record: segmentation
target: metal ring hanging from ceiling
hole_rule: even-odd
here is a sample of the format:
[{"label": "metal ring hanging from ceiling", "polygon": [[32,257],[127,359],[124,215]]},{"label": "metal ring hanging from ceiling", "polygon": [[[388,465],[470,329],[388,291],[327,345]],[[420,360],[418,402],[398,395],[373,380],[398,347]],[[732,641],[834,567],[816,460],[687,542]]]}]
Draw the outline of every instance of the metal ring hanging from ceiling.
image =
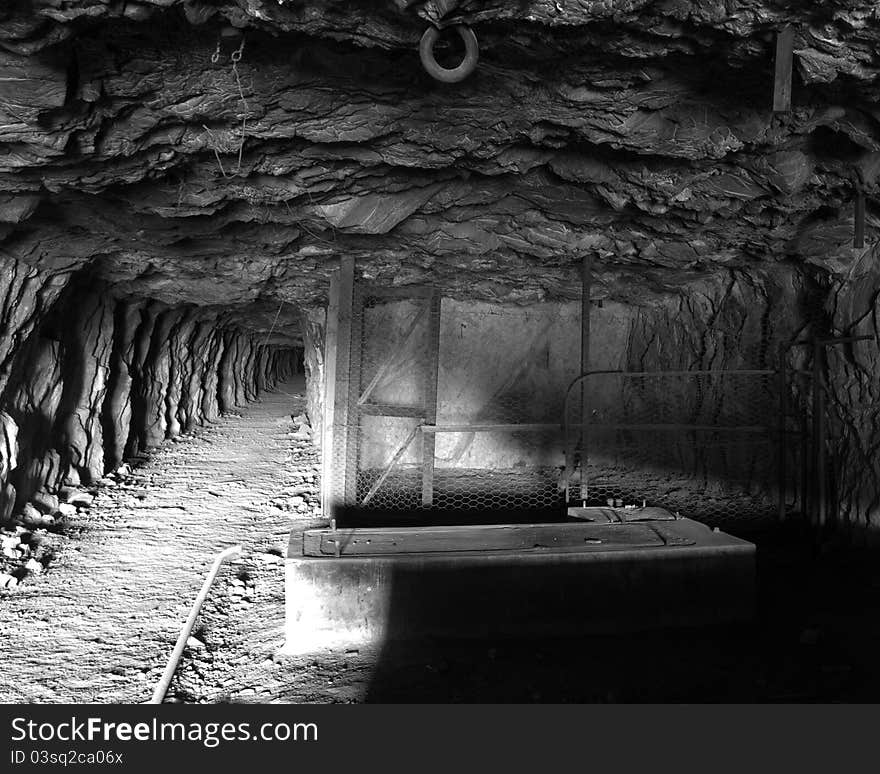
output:
[{"label": "metal ring hanging from ceiling", "polygon": [[419,47],[421,61],[426,71],[434,78],[442,82],[451,83],[462,81],[474,72],[477,66],[479,55],[479,48],[476,36],[472,29],[465,25],[455,25],[452,29],[457,32],[465,46],[465,55],[461,63],[456,68],[444,68],[437,61],[434,55],[433,49],[440,36],[440,30],[434,27],[429,27],[422,36]]}]

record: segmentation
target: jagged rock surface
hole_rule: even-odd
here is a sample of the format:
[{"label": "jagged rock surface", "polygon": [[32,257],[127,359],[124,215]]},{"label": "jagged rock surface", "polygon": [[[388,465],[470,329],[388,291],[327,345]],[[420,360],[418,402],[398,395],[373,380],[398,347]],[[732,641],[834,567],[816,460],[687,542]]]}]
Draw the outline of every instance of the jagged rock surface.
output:
[{"label": "jagged rock surface", "polygon": [[[107,279],[143,297],[263,310],[250,325],[267,327],[276,300],[309,305],[322,298],[334,258],[344,253],[361,257],[365,277],[402,284],[432,279],[458,294],[525,302],[568,294],[579,254],[590,249],[601,259],[609,292],[631,295],[631,275],[622,266],[679,270],[791,260],[839,270],[851,264],[853,174],[860,176],[870,195],[877,190],[880,144],[876,84],[880,25],[871,3],[827,3],[817,12],[772,2],[412,3],[110,3],[88,1],[46,4],[31,14],[9,11],[0,31],[8,80],[0,171],[6,249],[26,261],[98,261]],[[421,29],[440,17],[474,24],[483,46],[481,65],[472,78],[453,86],[434,83],[421,69],[414,47]],[[776,117],[770,110],[774,32],[788,21],[796,26],[797,85],[793,113]],[[244,31],[246,44],[237,65],[230,60],[240,39],[223,37],[224,20]],[[281,318],[291,331],[299,327],[292,306]]]}]

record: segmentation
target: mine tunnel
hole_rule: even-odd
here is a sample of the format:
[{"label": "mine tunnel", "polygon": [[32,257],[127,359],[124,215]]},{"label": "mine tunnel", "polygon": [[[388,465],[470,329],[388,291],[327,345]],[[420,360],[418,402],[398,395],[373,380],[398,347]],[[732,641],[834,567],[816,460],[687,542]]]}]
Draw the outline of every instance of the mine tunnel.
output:
[{"label": "mine tunnel", "polygon": [[763,701],[876,700],[880,676],[870,654],[878,639],[880,493],[877,331],[880,20],[871,3],[631,3],[309,0],[69,0],[65,3],[11,2],[0,9],[0,622],[4,654],[0,700],[144,702],[149,696],[209,566],[220,550],[241,543],[243,556],[221,568],[169,686],[168,701]]}]

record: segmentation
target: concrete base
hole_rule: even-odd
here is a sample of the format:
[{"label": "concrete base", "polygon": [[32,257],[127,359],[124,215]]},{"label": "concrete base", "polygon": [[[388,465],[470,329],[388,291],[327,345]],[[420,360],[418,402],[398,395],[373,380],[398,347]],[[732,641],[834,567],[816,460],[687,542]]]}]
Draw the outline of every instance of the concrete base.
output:
[{"label": "concrete base", "polygon": [[[592,538],[576,547],[566,540],[562,546],[493,550],[485,547],[485,531],[480,527],[459,527],[483,536],[483,551],[454,550],[377,555],[307,556],[304,547],[333,534],[326,530],[305,530],[292,533],[286,566],[286,654],[314,653],[326,648],[379,645],[391,640],[431,637],[482,638],[561,636],[632,631],[658,627],[726,623],[751,619],[755,606],[755,545],[687,519],[679,519],[656,526],[660,539],[647,546],[624,534],[635,525],[590,526]],[[347,539],[369,540],[383,530],[350,530]],[[558,529],[571,536],[571,525],[559,524]],[[595,539],[596,529],[604,530],[601,540]]]}]

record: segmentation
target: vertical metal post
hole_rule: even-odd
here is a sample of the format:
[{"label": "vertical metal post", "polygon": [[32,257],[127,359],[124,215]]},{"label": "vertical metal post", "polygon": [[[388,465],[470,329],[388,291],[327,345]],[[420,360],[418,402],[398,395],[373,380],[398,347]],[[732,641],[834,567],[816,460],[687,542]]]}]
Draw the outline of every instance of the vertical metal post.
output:
[{"label": "vertical metal post", "polygon": [[[583,256],[582,263],[581,348],[581,361],[580,366],[581,374],[586,373],[590,367],[590,343],[591,303],[590,299],[592,282],[592,255],[588,253]],[[589,395],[586,380],[582,380],[580,385],[581,397],[580,462],[581,473],[580,480],[580,499],[585,501],[588,497],[587,464],[588,453],[587,449],[588,439],[587,425],[589,421]]]},{"label": "vertical metal post", "polygon": [[810,519],[810,514],[808,510],[809,492],[809,473],[808,469],[809,459],[809,437],[808,428],[805,410],[801,410],[800,423],[800,479],[799,483],[800,489],[800,508],[801,518]]},{"label": "vertical metal post", "polygon": [[815,491],[816,495],[815,512],[815,522],[817,526],[824,527],[826,516],[825,447],[824,390],[822,368],[822,357],[824,350],[822,343],[817,339],[813,346],[813,367],[812,371],[813,411],[815,479]]},{"label": "vertical metal post", "polygon": [[856,192],[854,208],[854,237],[853,248],[864,248],[865,244],[865,196],[863,190],[859,184]]},{"label": "vertical metal post", "polygon": [[[426,324],[425,371],[424,424],[435,425],[437,416],[440,326],[441,312],[441,295],[435,288],[426,302],[429,306]],[[435,433],[422,433],[422,506],[433,506],[434,466],[436,438]]]},{"label": "vertical metal post", "polygon": [[[428,317],[425,328],[425,425],[437,425],[437,379],[440,369],[440,307],[442,299],[439,291],[435,288],[426,302],[428,306]],[[434,451],[438,437],[433,433],[422,433],[422,505],[429,506],[434,505]]]},{"label": "vertical metal post", "polygon": [[335,408],[338,322],[340,287],[340,272],[336,271],[331,276],[325,324],[323,389],[322,446],[321,493],[322,513],[334,523],[334,493],[336,485],[334,481],[335,421]]},{"label": "vertical metal post", "polygon": [[566,507],[571,499],[571,487],[575,466],[576,447],[570,414],[573,389],[569,389],[565,395],[563,403],[563,433],[565,460],[564,476],[559,483],[559,488],[564,494]]},{"label": "vertical metal post", "polygon": [[354,504],[349,500],[349,479],[353,472],[350,460],[350,406],[349,402],[352,353],[352,314],[355,262],[354,258],[345,256],[341,259],[336,289],[337,296],[334,370],[333,411],[333,431],[330,474],[331,496],[329,516],[335,520],[339,506]]},{"label": "vertical metal post", "polygon": [[778,482],[778,489],[779,505],[778,516],[781,523],[786,517],[787,479],[786,471],[787,461],[787,437],[786,433],[787,425],[787,370],[786,355],[787,349],[785,345],[780,342],[779,349],[779,359],[778,368],[779,380],[778,385],[779,397]]},{"label": "vertical metal post", "polygon": [[[425,328],[425,425],[437,425],[437,379],[440,369],[440,317],[442,297],[436,287],[427,301],[428,307],[428,317]],[[434,505],[434,452],[438,437],[433,433],[422,433],[422,505],[429,506]]]},{"label": "vertical metal post", "polygon": [[773,100],[773,112],[790,112],[791,106],[793,57],[794,28],[789,25],[784,28],[777,34],[775,64]]},{"label": "vertical metal post", "polygon": [[[363,293],[353,276],[351,299],[350,347],[347,408],[348,414],[348,424],[345,483],[345,504],[349,506],[357,505],[357,485],[359,466],[359,453],[361,430],[361,415],[358,400],[361,388],[361,376],[364,351],[363,333],[365,306]],[[354,274],[354,261],[352,261],[352,274]]]},{"label": "vertical metal post", "polygon": [[827,478],[826,457],[827,441],[826,437],[827,431],[825,412],[825,376],[824,361],[825,349],[821,345],[819,351],[820,362],[819,367],[819,379],[818,383],[819,391],[818,440],[817,478],[818,486],[818,518],[820,527],[825,527],[827,520]]}]

